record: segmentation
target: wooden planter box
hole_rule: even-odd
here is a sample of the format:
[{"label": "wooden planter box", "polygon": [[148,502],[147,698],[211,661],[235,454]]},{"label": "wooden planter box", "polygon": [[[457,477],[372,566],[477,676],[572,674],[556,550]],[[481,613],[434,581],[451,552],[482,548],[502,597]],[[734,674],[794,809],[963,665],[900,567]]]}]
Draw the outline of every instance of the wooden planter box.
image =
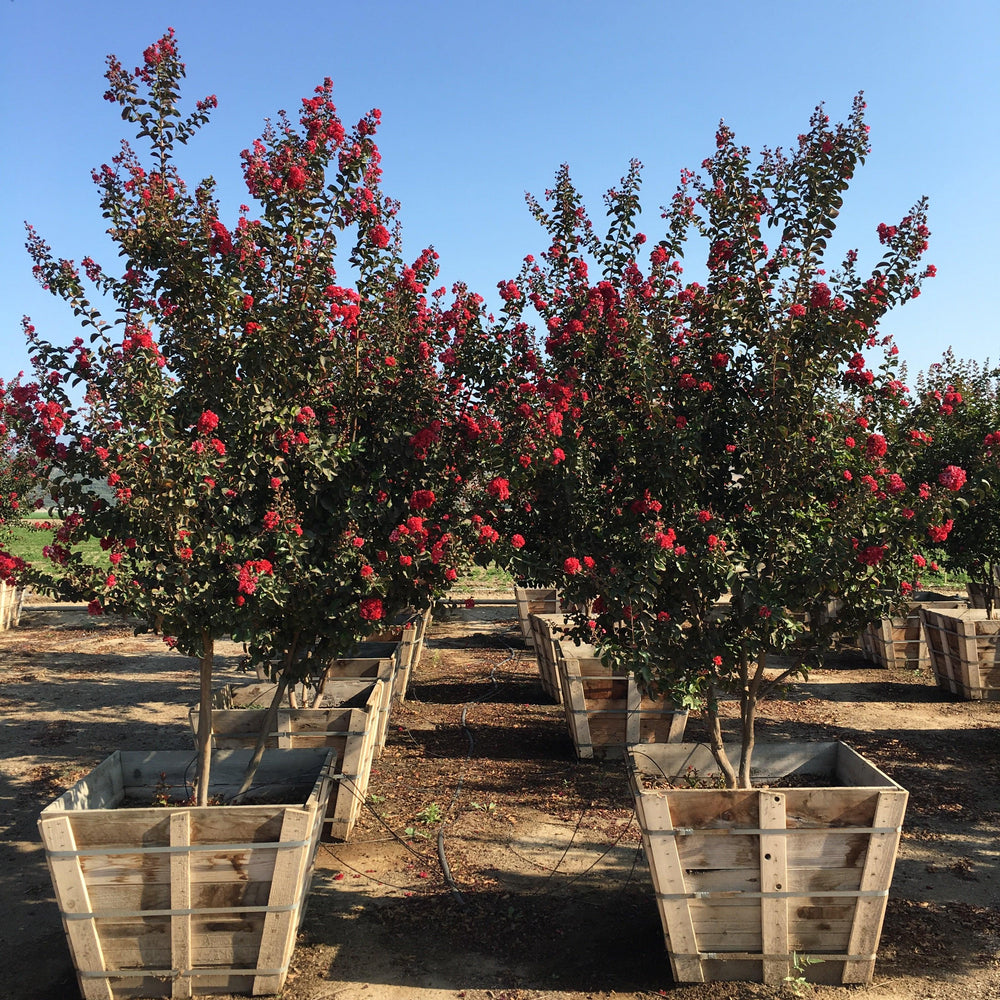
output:
[{"label": "wooden planter box", "polygon": [[963,611],[937,611],[928,607],[921,610],[931,664],[939,687],[968,700],[1000,700],[1000,611],[994,613],[994,617],[988,620],[984,609],[971,609]]},{"label": "wooden planter box", "polygon": [[357,657],[392,656],[396,660],[393,682],[393,700],[405,701],[412,674],[419,664],[426,634],[431,622],[431,608],[424,611],[410,614],[401,621],[373,634],[353,652]]},{"label": "wooden planter box", "polygon": [[385,744],[393,698],[393,684],[396,668],[396,661],[391,657],[360,656],[333,660],[326,669],[326,690],[332,682],[348,680],[378,682],[378,721],[375,735],[374,756],[379,758]]},{"label": "wooden planter box", "polygon": [[884,619],[869,625],[861,635],[860,642],[862,650],[867,659],[881,667],[892,669],[903,669],[916,670],[931,665],[920,610],[924,606],[943,611],[962,610],[966,608],[965,602],[955,602],[916,603],[910,605],[906,615]]},{"label": "wooden planter box", "polygon": [[0,632],[18,626],[25,592],[25,587],[12,586],[6,583],[0,582]]},{"label": "wooden planter box", "polygon": [[688,710],[675,708],[669,700],[641,695],[634,676],[615,674],[595,656],[566,656],[572,649],[557,643],[557,663],[568,729],[580,759],[598,758],[621,759],[630,745],[680,741],[683,737],[688,715]]},{"label": "wooden planter box", "polygon": [[527,648],[534,648],[534,638],[529,620],[531,614],[557,614],[560,610],[560,604],[557,590],[553,588],[533,589],[514,586],[515,601],[517,605],[519,621],[524,641]]},{"label": "wooden planter box", "polygon": [[[562,703],[561,686],[557,664],[557,655],[556,644],[565,628],[572,625],[572,620],[568,615],[558,613],[530,613],[528,617],[534,651],[538,664],[542,687],[546,694],[558,703]],[[582,652],[578,655],[589,655]]]},{"label": "wooden planter box", "polygon": [[[269,735],[266,746],[272,748],[327,747],[337,752],[336,777],[323,820],[322,835],[323,840],[348,840],[366,799],[377,735],[381,681],[329,681],[324,692],[323,704],[319,708],[279,709],[274,732]],[[226,686],[213,694],[212,749],[254,749],[267,709],[257,706],[269,704],[275,687],[255,684],[244,687]],[[188,715],[197,742],[199,709],[197,705]]]},{"label": "wooden planter box", "polygon": [[[193,758],[190,751],[116,752],[41,813],[39,827],[82,996],[88,1000],[115,1000],[126,997],[174,997],[235,992],[257,996],[278,993],[285,982],[309,884],[331,781],[335,753],[328,749],[272,750],[265,754],[254,786],[282,804],[154,807],[149,804],[165,782],[184,795]],[[211,794],[233,794],[240,784],[250,753],[246,751],[220,751],[213,755]]]},{"label": "wooden planter box", "polygon": [[[908,793],[843,743],[756,745],[752,778],[777,787],[741,790],[654,787],[666,778],[681,784],[695,774],[712,785],[717,768],[708,747],[699,744],[657,745],[630,752],[630,779],[675,981],[683,983],[741,979],[782,986],[787,975],[795,976],[793,953],[823,960],[803,970],[809,981],[835,984],[871,982]],[[779,786],[786,775],[807,775],[816,786],[799,787],[804,778],[792,779],[793,788]]]}]

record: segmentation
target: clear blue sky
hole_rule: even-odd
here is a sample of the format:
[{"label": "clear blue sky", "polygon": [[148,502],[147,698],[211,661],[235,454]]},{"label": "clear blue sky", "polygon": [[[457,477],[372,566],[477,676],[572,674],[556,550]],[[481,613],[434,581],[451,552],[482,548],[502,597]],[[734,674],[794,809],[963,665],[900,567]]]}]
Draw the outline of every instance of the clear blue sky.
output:
[{"label": "clear blue sky", "polygon": [[930,196],[931,261],[940,273],[919,298],[886,319],[912,372],[930,365],[950,344],[960,358],[1000,358],[995,304],[997,243],[1000,232],[1000,142],[994,116],[1000,101],[1000,5],[994,0],[838,0],[718,0],[710,5],[670,0],[509,0],[503,3],[451,0],[189,2],[0,0],[0,378],[28,365],[19,320],[27,312],[48,339],[71,339],[79,331],[69,310],[33,283],[22,224],[31,221],[59,256],[112,263],[89,170],[111,159],[127,132],[114,107],[102,100],[104,56],[114,52],[128,68],[140,63],[142,50],[172,25],[188,69],[187,98],[217,94],[220,108],[181,161],[188,183],[214,174],[226,217],[234,221],[245,196],[237,155],[261,132],[264,118],[297,106],[328,75],[345,123],[379,106],[385,192],[401,200],[407,255],[432,243],[441,255],[443,283],[462,279],[496,305],[496,282],[515,275],[523,254],[543,249],[542,234],[524,208],[524,191],[542,194],[560,163],[567,162],[597,221],[604,217],[600,197],[624,172],[632,156],[645,162],[643,230],[656,239],[659,206],[670,198],[681,166],[696,166],[712,152],[715,126],[722,117],[750,148],[792,144],[821,100],[835,119],[846,117],[856,91],[865,90],[874,151],[847,196],[837,246],[859,248],[863,262],[877,257],[876,225],[896,222],[921,195]]}]

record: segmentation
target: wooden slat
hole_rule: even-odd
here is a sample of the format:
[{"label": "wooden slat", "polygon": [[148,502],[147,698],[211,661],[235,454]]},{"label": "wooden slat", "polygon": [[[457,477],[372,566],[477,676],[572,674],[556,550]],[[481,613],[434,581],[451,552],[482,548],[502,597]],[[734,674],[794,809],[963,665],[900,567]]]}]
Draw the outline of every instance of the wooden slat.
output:
[{"label": "wooden slat", "polygon": [[[760,923],[764,955],[786,957],[789,953],[789,932],[788,900],[784,898],[763,898],[760,904]],[[773,834],[761,834],[759,843],[761,890],[766,893],[787,891],[787,837]],[[759,820],[762,829],[784,830],[786,826],[785,796],[773,790],[766,790],[759,793]],[[781,985],[789,973],[789,959],[770,957],[763,960],[763,982],[770,985]]]},{"label": "wooden slat", "polygon": [[670,838],[666,845],[653,847],[646,836],[648,829],[671,830],[673,826],[669,805],[665,797],[654,794],[643,794],[636,797],[636,807],[639,814],[646,855],[650,858],[656,857],[659,864],[650,864],[653,881],[674,977],[677,982],[705,982],[704,973],[698,955],[700,948],[696,935],[688,900],[664,898],[685,894],[688,890],[684,870],[676,846],[676,838]]},{"label": "wooden slat", "polygon": [[83,808],[91,809],[96,808],[113,809],[120,805],[124,797],[121,756],[121,751],[115,751],[88,774],[47,807],[47,811],[74,811]]},{"label": "wooden slat", "polygon": [[[61,914],[73,915],[93,912],[82,869],[78,858],[49,857],[48,861]],[[78,973],[107,971],[107,967],[95,921],[91,919],[64,919],[64,925],[73,955],[74,963]],[[47,816],[43,814],[39,824],[42,839],[48,852],[74,851],[76,844],[69,818],[66,814],[53,813]],[[80,974],[79,985],[84,1000],[112,1000],[113,994],[108,981],[100,978],[86,978]]]},{"label": "wooden slat", "polygon": [[[874,972],[874,958],[881,932],[887,901],[887,896],[858,897],[856,905],[854,922],[848,947],[848,954],[873,956],[870,960],[845,962],[842,978],[843,984],[869,982]],[[899,833],[873,833],[870,838],[861,883],[862,892],[887,888],[891,882],[899,840]],[[905,813],[907,793],[881,792],[873,823],[874,828],[900,827]]]},{"label": "wooden slat", "polygon": [[628,682],[627,697],[627,714],[625,726],[625,744],[635,744],[641,742],[640,729],[640,713],[642,698],[634,678],[630,677]]},{"label": "wooden slat", "polygon": [[529,616],[533,613],[555,613],[559,611],[558,591],[554,588],[523,588],[515,585],[514,592],[523,639],[528,648],[534,648],[534,639],[530,625]]},{"label": "wooden slat", "polygon": [[961,626],[956,630],[958,639],[962,661],[959,679],[962,689],[959,693],[968,698],[982,698],[984,686],[980,668],[979,646],[977,638],[977,632],[974,621],[970,622],[961,620]]},{"label": "wooden slat", "polygon": [[[291,911],[268,913],[265,917],[257,963],[259,969],[286,969],[290,961],[295,941],[293,921],[298,915]],[[287,906],[298,901],[305,877],[309,858],[306,847],[281,849],[276,860],[269,902],[269,906]],[[303,840],[309,836],[313,817],[308,810],[286,809],[281,834],[282,842]],[[253,995],[279,993],[285,976],[259,976],[254,978]]]},{"label": "wooden slat", "polygon": [[586,697],[583,678],[580,671],[580,661],[574,658],[561,659],[559,661],[565,708],[572,738],[576,747],[578,756],[582,759],[590,759],[594,757],[593,742],[590,726],[590,719],[586,712]]},{"label": "wooden slat", "polygon": [[557,643],[562,630],[571,620],[565,614],[530,614],[528,618],[542,685],[546,693],[558,703],[562,701],[561,688],[557,665],[558,649]]},{"label": "wooden slat", "polygon": [[288,712],[279,712],[277,722],[277,744],[279,748],[285,749],[289,749],[293,747],[292,732],[292,721]]},{"label": "wooden slat", "polygon": [[[171,940],[171,965],[181,973],[171,983],[172,998],[188,998],[192,996],[192,980],[186,973],[192,966],[191,916],[187,913],[170,916]],[[170,909],[190,909],[191,903],[190,857],[188,853],[170,854]],[[171,813],[170,822],[170,846],[190,846],[190,813],[184,811]]]},{"label": "wooden slat", "polygon": [[352,732],[361,731],[363,735],[347,738],[341,766],[341,778],[331,795],[324,825],[324,836],[329,839],[348,840],[364,802],[370,777],[377,722],[377,712],[351,708],[348,722]]}]

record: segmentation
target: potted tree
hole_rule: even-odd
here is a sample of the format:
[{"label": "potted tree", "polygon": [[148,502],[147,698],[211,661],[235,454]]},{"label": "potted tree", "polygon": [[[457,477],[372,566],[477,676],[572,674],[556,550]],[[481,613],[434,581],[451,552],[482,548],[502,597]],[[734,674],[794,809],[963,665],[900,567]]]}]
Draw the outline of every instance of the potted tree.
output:
[{"label": "potted tree", "polygon": [[18,407],[16,401],[22,390],[19,377],[9,384],[0,379],[0,631],[18,625],[25,589],[17,579],[24,569],[24,560],[8,551],[12,542],[14,524],[24,516],[26,503],[30,498],[33,485],[33,456],[19,443],[15,430],[6,423],[5,414],[9,408],[16,414]]},{"label": "potted tree", "polygon": [[[928,525],[940,525],[962,476],[946,469],[927,483],[907,478],[912,442],[890,442],[885,433],[905,401],[894,349],[877,327],[887,309],[914,296],[934,270],[920,263],[928,238],[922,201],[898,225],[878,225],[882,256],[866,276],[852,250],[835,269],[825,259],[849,180],[869,150],[861,97],[847,122],[833,125],[820,107],[791,152],[765,151],[756,163],[723,124],[701,174],[687,171],[665,212],[666,233],[648,252],[638,227],[639,164],[606,196],[610,226],[604,239],[596,235],[565,167],[543,204],[530,201],[550,243],[508,286],[505,322],[518,329],[529,302],[544,320],[544,346],[524,349],[520,372],[497,388],[511,410],[511,492],[505,533],[518,553],[559,568],[558,588],[569,598],[593,608],[579,635],[595,635],[605,660],[688,706],[703,708],[708,731],[705,743],[632,747],[631,777],[675,976],[679,981],[742,977],[780,984],[799,950],[824,958],[808,975],[845,983],[869,980],[907,792],[840,744],[754,748],[758,701],[817,661],[837,631],[853,631],[897,605],[912,587]],[[691,232],[705,238],[707,257],[701,281],[681,281],[681,255]],[[798,785],[806,774],[813,788],[752,788],[753,780]],[[823,854],[826,876],[806,860]]]},{"label": "potted tree", "polygon": [[1000,662],[997,649],[1000,642],[1000,370],[985,363],[959,360],[949,351],[927,372],[917,375],[917,403],[900,426],[900,433],[914,435],[921,443],[916,469],[919,475],[929,475],[945,456],[952,456],[969,478],[953,518],[934,534],[941,560],[949,568],[967,574],[970,608],[929,606],[920,609],[921,623],[927,637],[928,656],[939,685],[951,693],[967,699],[1000,699]]},{"label": "potted tree", "polygon": [[997,459],[1000,444],[1000,369],[984,362],[957,359],[950,350],[926,372],[918,373],[916,380],[916,401],[900,425],[899,434],[915,435],[922,445],[917,454],[916,474],[928,477],[940,464],[957,463],[967,474],[968,482],[954,516],[952,529],[939,542],[944,565],[969,577],[969,597],[973,607],[992,611],[1000,602],[1000,464]]},{"label": "potted tree", "polygon": [[[25,321],[37,381],[17,394],[11,416],[47,477],[65,518],[47,554],[59,571],[33,566],[28,577],[55,595],[91,598],[91,612],[118,611],[137,617],[180,651],[199,660],[198,762],[191,784],[176,760],[113,758],[42,814],[41,826],[85,995],[221,988],[276,993],[285,977],[337,754],[327,749],[265,749],[285,689],[319,675],[330,660],[405,606],[426,604],[453,579],[466,544],[487,544],[483,526],[452,516],[465,485],[463,464],[494,431],[475,419],[475,393],[463,373],[477,371],[461,341],[478,316],[477,298],[458,286],[453,305],[424,293],[436,270],[431,250],[403,267],[394,204],[380,193],[376,110],[348,130],[335,112],[328,80],[302,103],[297,124],[285,117],[243,153],[244,175],[259,218],[244,205],[234,226],[224,224],[211,177],[190,190],[176,171],[174,149],[194,138],[217,102],[210,96],[182,113],[179,92],[183,71],[172,30],[148,48],[134,73],[110,56],[107,96],[150,148],[146,162],[128,145],[94,175],[121,263],[116,274],[85,257],[80,266],[54,256],[42,238],[29,228],[28,245],[39,281],[70,304],[86,333],[66,347],[47,342]],[[102,905],[87,897],[80,852],[147,857],[128,837],[131,830],[163,853],[170,903],[157,895],[150,913],[123,897],[138,936],[165,944],[148,955],[141,945],[117,951],[103,938]],[[240,638],[278,680],[253,750],[212,752],[212,665],[215,639],[226,634]],[[212,843],[222,857],[234,842],[233,872],[250,857],[276,880],[271,896],[254,878],[252,892],[218,903],[195,895],[186,872]],[[133,773],[152,780],[149,798],[186,801],[136,822],[110,822],[104,813],[135,793]],[[272,810],[239,826],[263,784],[277,792],[282,773],[297,776]],[[214,938],[201,952],[197,934],[218,922],[254,929],[248,941],[235,934],[231,950]],[[354,288],[338,285],[335,252],[345,233],[358,279]],[[87,537],[99,539],[108,562],[94,567],[74,547]],[[103,319],[103,301],[113,305],[114,320]],[[221,794],[226,807],[208,807]]]}]

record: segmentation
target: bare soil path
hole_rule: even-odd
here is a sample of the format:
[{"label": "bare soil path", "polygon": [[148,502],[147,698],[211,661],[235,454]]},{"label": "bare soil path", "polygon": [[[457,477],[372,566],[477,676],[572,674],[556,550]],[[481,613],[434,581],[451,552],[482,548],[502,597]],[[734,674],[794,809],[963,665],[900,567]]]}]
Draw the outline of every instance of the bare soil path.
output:
[{"label": "bare soil path", "polygon": [[[534,659],[521,640],[512,606],[490,605],[438,614],[406,703],[396,710],[386,750],[373,770],[368,803],[351,844],[324,845],[284,1000],[579,1000],[592,998],[706,1000],[791,997],[791,989],[738,984],[674,986],[621,764],[576,761],[560,710],[542,692]],[[820,1000],[1000,1000],[1000,704],[960,702],[940,692],[926,674],[873,669],[847,647],[781,701],[764,706],[760,738],[845,739],[911,791],[910,802],[873,985],[865,988],[817,987],[808,994]],[[5,904],[0,910],[0,1000],[65,1000],[78,992],[35,825],[41,807],[117,748],[190,749],[187,709],[198,699],[194,665],[118,619],[92,619],[78,606],[28,604],[20,628],[0,634],[0,886]],[[238,646],[224,646],[218,681],[241,681]],[[688,737],[704,735],[695,719]]]}]

